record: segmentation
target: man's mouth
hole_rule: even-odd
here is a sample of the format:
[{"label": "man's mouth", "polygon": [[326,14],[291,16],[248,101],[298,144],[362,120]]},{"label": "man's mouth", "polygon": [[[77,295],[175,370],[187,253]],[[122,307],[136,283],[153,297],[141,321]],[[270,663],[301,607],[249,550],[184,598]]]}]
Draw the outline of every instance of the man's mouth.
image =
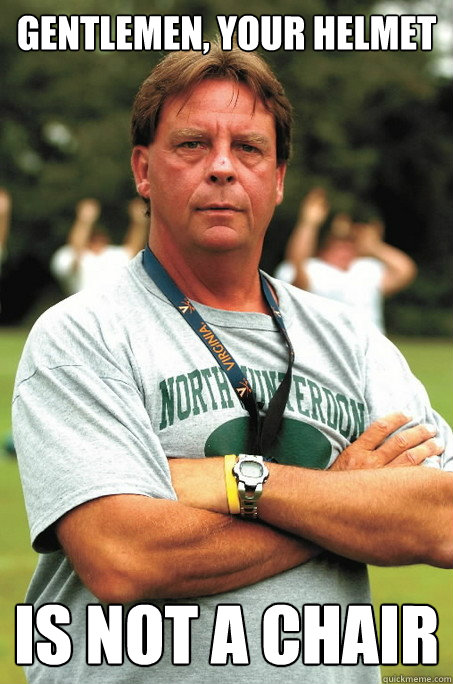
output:
[{"label": "man's mouth", "polygon": [[197,211],[210,212],[208,211],[225,212],[238,212],[242,211],[240,208],[230,204],[224,203],[212,203],[214,204],[205,205],[197,208]]}]

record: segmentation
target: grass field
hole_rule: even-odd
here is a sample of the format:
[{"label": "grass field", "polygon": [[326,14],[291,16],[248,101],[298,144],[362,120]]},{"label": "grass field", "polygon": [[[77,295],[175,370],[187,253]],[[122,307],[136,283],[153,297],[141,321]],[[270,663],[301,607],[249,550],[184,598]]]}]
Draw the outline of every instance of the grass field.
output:
[{"label": "grass field", "polygon": [[[0,459],[0,507],[2,523],[0,527],[0,684],[22,684],[25,680],[21,669],[14,665],[14,605],[23,600],[25,590],[34,567],[36,558],[29,546],[28,532],[16,464],[14,460],[5,456]],[[438,677],[453,676],[453,577],[451,572],[423,566],[414,566],[406,568],[370,568],[374,603],[403,603],[430,604],[437,608],[439,617],[440,664],[436,667],[383,667],[383,676],[400,675],[412,675]],[[426,385],[434,407],[453,425],[453,395],[451,391],[453,376],[453,346],[447,341],[408,339],[395,340],[407,358],[414,372]],[[10,403],[15,369],[25,338],[24,330],[0,330],[0,436],[4,436],[10,429]]]}]

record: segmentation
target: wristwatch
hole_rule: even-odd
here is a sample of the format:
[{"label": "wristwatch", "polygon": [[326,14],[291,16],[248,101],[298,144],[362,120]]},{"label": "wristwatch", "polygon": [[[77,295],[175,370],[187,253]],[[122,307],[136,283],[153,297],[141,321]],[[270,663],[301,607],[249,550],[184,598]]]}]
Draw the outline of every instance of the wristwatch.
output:
[{"label": "wristwatch", "polygon": [[258,514],[257,502],[261,495],[263,490],[263,485],[269,476],[269,469],[264,465],[263,456],[244,454],[239,454],[238,459],[233,468],[233,473],[236,478],[240,505],[240,512],[243,517],[252,518],[256,518]]}]

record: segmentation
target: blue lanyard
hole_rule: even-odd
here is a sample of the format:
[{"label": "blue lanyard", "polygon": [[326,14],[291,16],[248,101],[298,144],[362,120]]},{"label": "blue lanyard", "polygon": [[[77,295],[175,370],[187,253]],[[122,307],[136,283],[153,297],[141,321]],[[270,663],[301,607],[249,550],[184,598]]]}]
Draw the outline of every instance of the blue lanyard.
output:
[{"label": "blue lanyard", "polygon": [[239,400],[250,416],[249,446],[250,453],[260,454],[266,457],[279,431],[290,389],[294,359],[294,350],[286,329],[278,304],[264,276],[260,272],[260,278],[262,290],[273,317],[287,345],[289,358],[287,371],[281,383],[270,401],[267,413],[262,417],[250,384],[238,364],[209,326],[201,317],[194,305],[181,291],[147,245],[143,253],[143,265],[150,278],[173,305],[209,350],[227,376]]}]

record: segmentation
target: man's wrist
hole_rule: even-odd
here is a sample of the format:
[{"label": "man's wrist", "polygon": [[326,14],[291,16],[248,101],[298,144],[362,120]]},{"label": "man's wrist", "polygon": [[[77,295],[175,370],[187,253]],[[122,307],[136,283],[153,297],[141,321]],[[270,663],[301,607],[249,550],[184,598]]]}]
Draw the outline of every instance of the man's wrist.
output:
[{"label": "man's wrist", "polygon": [[233,473],[233,468],[237,460],[237,454],[229,454],[224,456],[224,468],[226,492],[229,514],[236,515],[240,513],[240,504],[236,479]]},{"label": "man's wrist", "polygon": [[[269,476],[269,471],[264,463],[263,457],[258,455],[246,454],[239,454],[236,462],[232,469],[232,473],[237,484],[237,495],[239,500],[240,512],[241,516],[245,518],[254,519],[258,518],[258,507],[257,503],[262,493],[264,484]],[[237,510],[236,499],[233,500],[229,510]]]}]

